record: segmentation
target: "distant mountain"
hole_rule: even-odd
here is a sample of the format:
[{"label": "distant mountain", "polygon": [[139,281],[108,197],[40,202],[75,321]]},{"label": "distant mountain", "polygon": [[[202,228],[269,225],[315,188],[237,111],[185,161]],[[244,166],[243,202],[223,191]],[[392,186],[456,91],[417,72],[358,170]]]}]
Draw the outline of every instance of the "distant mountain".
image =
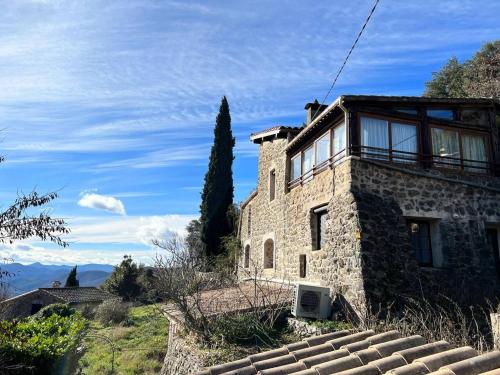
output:
[{"label": "distant mountain", "polygon": [[[52,282],[58,280],[63,286],[69,272],[73,266],[67,265],[45,265],[37,262],[32,264],[26,265],[15,263],[0,265],[1,269],[9,272],[13,275],[4,281],[8,282],[11,288],[11,293],[15,295],[21,294],[40,287],[48,287],[52,286]],[[113,269],[113,265],[101,264],[88,264],[84,265],[78,265],[77,276],[80,282],[80,286],[100,286],[109,276]]]}]

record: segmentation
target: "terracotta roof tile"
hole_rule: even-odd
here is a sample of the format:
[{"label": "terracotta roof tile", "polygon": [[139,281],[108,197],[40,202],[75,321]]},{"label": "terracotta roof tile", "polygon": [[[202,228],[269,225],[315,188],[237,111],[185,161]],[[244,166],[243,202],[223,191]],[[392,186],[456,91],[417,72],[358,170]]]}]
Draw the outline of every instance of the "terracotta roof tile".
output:
[{"label": "terracotta roof tile", "polygon": [[58,288],[40,288],[38,289],[62,300],[66,303],[76,303],[97,302],[101,302],[105,300],[119,299],[120,297],[104,291],[98,288],[94,287],[62,287]]},{"label": "terracotta roof tile", "polygon": [[377,334],[370,330],[351,334],[346,330],[313,337],[281,348],[253,355],[241,360],[209,368],[197,375],[276,375],[280,374],[309,375],[337,374],[342,375],[422,375],[431,373],[438,375],[500,375],[500,352],[496,351],[481,355],[469,347],[464,347],[452,349],[446,341],[428,343],[420,336],[416,335],[402,338],[398,331],[393,331]]}]

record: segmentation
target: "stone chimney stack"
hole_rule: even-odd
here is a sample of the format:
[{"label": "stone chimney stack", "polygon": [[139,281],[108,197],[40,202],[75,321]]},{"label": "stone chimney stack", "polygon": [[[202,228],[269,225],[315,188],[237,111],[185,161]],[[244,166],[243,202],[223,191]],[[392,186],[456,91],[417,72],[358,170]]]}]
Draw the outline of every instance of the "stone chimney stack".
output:
[{"label": "stone chimney stack", "polygon": [[309,125],[314,119],[315,118],[325,110],[328,106],[323,104],[323,105],[320,104],[316,98],[315,101],[311,103],[306,103],[305,108],[307,112],[306,125]]},{"label": "stone chimney stack", "polygon": [[55,281],[53,281],[52,284],[52,288],[60,288],[61,286],[61,282],[57,280]]}]

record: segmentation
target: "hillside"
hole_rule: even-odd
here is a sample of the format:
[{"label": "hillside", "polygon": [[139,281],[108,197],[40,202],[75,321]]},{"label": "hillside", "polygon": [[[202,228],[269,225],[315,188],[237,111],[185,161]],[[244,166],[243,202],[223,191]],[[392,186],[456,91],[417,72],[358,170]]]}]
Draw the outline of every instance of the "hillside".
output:
[{"label": "hillside", "polygon": [[[27,265],[16,263],[1,265],[2,269],[13,274],[8,280],[11,288],[11,294],[16,295],[41,287],[50,287],[53,281],[57,280],[64,284],[67,276],[72,267],[68,265],[46,265],[39,263],[35,263]],[[99,286],[108,278],[114,266],[102,264],[78,265],[78,278],[80,282],[80,286]]]}]

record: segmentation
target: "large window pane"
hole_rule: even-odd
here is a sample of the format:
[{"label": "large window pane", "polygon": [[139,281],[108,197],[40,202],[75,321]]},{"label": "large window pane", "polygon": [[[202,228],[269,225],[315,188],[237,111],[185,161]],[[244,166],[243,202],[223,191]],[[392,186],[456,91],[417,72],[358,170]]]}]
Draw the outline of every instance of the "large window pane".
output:
[{"label": "large window pane", "polygon": [[313,157],[313,147],[311,146],[303,152],[303,164],[302,169],[304,176],[304,180],[306,180],[310,178],[312,178],[313,173],[312,169],[314,164]]},{"label": "large window pane", "polygon": [[460,165],[460,160],[459,135],[456,131],[438,128],[432,128],[432,136],[433,160],[444,166],[453,167],[456,165]]},{"label": "large window pane", "polygon": [[[393,159],[399,162],[415,162],[417,155],[417,130],[415,125],[404,124],[396,123],[392,123],[392,141]],[[399,154],[398,151],[402,151]],[[413,154],[406,154],[411,153]]]},{"label": "large window pane", "polygon": [[331,134],[327,133],[316,141],[316,166],[318,166],[327,161],[329,157],[330,141],[330,135]]},{"label": "large window pane", "polygon": [[299,154],[292,158],[291,161],[291,178],[290,176],[291,181],[292,181],[300,177],[301,173],[301,155],[299,152]]},{"label": "large window pane", "polygon": [[361,117],[361,146],[367,146],[361,149],[363,156],[380,159],[387,159],[389,146],[388,131],[388,122],[385,120],[365,117]]},{"label": "large window pane", "polygon": [[334,161],[341,159],[345,154],[346,142],[346,130],[345,123],[341,123],[343,124],[337,126],[334,130],[333,135],[333,151]]},{"label": "large window pane", "polygon": [[472,161],[464,161],[464,166],[465,170],[476,172],[487,173],[486,164],[487,159],[485,143],[485,138],[482,136],[474,135],[470,135],[462,134],[462,143],[463,159],[474,160]]}]

